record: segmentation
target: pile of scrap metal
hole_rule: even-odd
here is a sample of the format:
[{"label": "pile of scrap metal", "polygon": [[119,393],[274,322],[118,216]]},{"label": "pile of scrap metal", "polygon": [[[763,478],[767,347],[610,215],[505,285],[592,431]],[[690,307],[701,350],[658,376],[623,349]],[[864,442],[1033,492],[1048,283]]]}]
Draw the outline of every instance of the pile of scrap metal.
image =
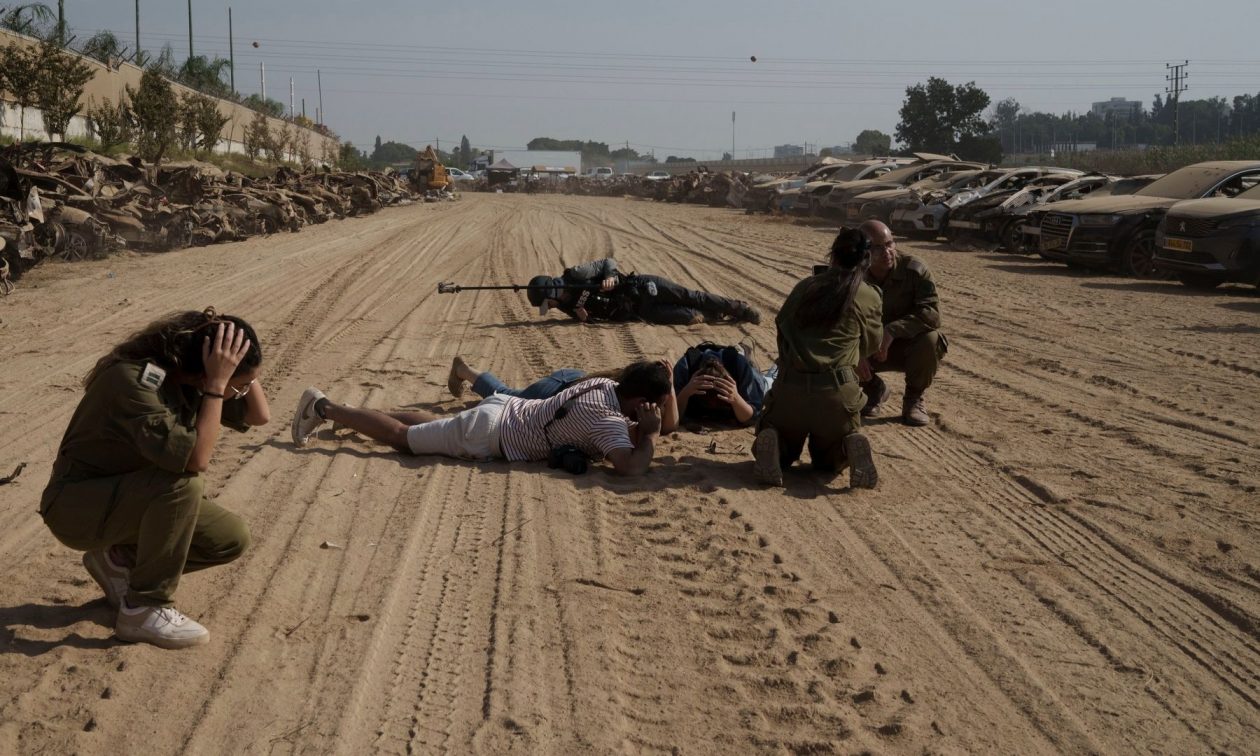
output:
[{"label": "pile of scrap metal", "polygon": [[135,157],[124,160],[109,158],[68,143],[22,143],[0,150],[0,256],[5,261],[0,276],[9,281],[18,280],[24,270],[50,256],[68,260],[96,258],[120,248],[160,251],[238,240],[256,235],[299,230],[302,226],[376,211],[385,206],[410,203],[415,195],[405,180],[393,173],[298,172],[283,166],[265,178],[252,178],[200,162],[147,164]]}]

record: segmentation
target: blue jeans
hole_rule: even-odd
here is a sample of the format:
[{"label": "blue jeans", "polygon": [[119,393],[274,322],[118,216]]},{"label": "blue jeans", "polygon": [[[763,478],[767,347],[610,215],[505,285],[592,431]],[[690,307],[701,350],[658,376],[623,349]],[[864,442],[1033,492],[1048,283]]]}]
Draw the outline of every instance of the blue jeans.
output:
[{"label": "blue jeans", "polygon": [[472,390],[483,398],[496,394],[500,394],[527,399],[545,399],[554,396],[568,386],[584,377],[586,372],[575,369],[560,369],[522,389],[513,389],[505,384],[493,374],[487,371],[480,374],[472,385]]}]

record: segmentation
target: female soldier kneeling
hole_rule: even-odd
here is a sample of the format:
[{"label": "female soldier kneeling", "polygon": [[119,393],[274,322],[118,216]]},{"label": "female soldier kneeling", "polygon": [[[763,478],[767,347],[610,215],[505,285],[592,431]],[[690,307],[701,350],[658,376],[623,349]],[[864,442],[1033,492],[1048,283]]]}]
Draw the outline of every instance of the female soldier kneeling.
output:
[{"label": "female soldier kneeling", "polygon": [[41,502],[41,515],[54,536],[67,547],[84,551],[83,564],[118,612],[115,627],[118,639],[176,649],[208,642],[208,630],[173,608],[172,598],[183,573],[231,562],[249,545],[248,527],[240,517],[203,498],[202,472],[207,471],[221,424],[240,431],[269,422],[269,408],[259,378],[262,353],[255,332],[245,321],[208,310],[177,313],[152,323],[104,355],[84,379],[85,392],[68,426]]},{"label": "female soldier kneeling", "polygon": [[813,468],[831,473],[849,464],[851,488],[873,488],[878,480],[868,440],[858,431],[865,398],[859,384],[859,364],[878,351],[883,335],[880,292],[864,280],[869,263],[869,241],[859,229],[844,229],[832,244],[830,269],[800,282],[789,295],[777,317],[779,375],[767,397],[753,446],[755,476],[760,482],[782,486],[783,472],[799,458],[808,440]]}]

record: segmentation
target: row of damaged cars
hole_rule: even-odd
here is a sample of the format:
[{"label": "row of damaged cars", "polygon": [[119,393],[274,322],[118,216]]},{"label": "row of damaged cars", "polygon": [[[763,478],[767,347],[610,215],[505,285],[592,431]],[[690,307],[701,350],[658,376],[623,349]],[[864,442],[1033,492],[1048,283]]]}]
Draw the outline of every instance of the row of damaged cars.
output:
[{"label": "row of damaged cars", "polygon": [[385,206],[412,202],[414,194],[405,181],[394,173],[295,171],[283,166],[267,177],[253,178],[198,162],[147,164],[136,158],[120,160],[93,153],[77,145],[60,143],[21,143],[0,151],[0,280],[7,291],[27,268],[49,258],[77,260],[101,257],[117,249],[163,251],[244,239],[256,235],[290,231],[332,219],[374,212]]}]

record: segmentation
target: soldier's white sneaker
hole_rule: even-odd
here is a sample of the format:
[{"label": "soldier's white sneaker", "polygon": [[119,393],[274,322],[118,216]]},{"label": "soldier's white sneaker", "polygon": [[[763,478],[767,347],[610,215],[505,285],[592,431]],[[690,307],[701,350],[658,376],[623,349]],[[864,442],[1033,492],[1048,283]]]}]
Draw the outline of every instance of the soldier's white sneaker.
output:
[{"label": "soldier's white sneaker", "polygon": [[304,447],[315,430],[326,421],[318,415],[315,409],[316,402],[326,397],[321,390],[310,386],[303,393],[298,403],[291,429],[293,442],[296,446]]},{"label": "soldier's white sneaker", "polygon": [[166,649],[179,649],[209,643],[209,633],[206,628],[172,607],[148,607],[130,608],[125,605],[119,608],[115,629],[117,637],[122,641],[147,643]]},{"label": "soldier's white sneaker", "polygon": [[113,608],[119,608],[129,588],[129,572],[126,568],[116,564],[109,558],[108,549],[98,549],[85,552],[82,559],[84,566],[104,593],[107,600]]},{"label": "soldier's white sneaker", "polygon": [[779,441],[777,430],[767,427],[758,432],[752,446],[752,451],[754,458],[754,475],[757,481],[763,484],[775,486],[783,486],[783,472],[780,464]]}]

